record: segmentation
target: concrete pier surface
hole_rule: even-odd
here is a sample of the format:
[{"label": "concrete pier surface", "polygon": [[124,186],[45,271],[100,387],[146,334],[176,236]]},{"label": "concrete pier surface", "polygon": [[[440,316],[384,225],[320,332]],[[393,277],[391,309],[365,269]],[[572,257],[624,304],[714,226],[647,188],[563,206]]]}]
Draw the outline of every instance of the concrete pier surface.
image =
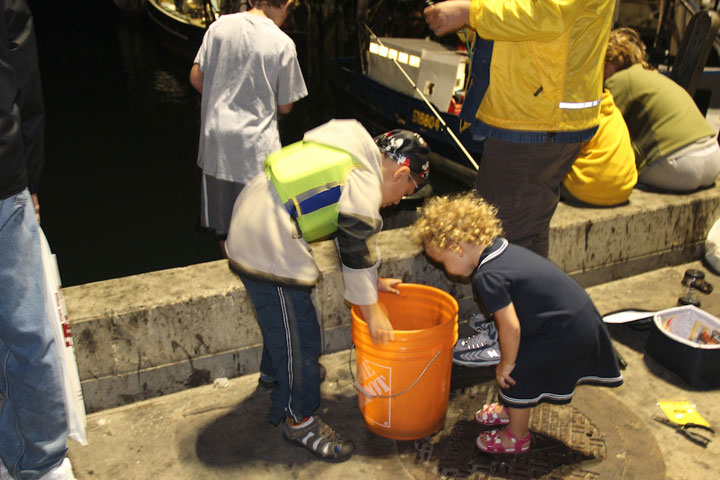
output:
[{"label": "concrete pier surface", "polygon": [[[352,384],[350,350],[343,350],[321,357],[329,375],[323,384],[323,401],[319,414],[340,432],[355,442],[356,452],[349,461],[339,464],[322,463],[306,451],[283,442],[279,427],[274,427],[266,421],[270,392],[257,386],[257,373],[231,378],[226,385],[206,385],[89,414],[87,447],[71,442],[69,454],[78,479],[193,480],[236,478],[249,479],[410,479],[451,478],[476,479],[504,478],[641,479],[720,479],[720,432],[705,449],[650,418],[662,414],[656,402],[662,399],[687,399],[695,404],[699,413],[715,427],[720,427],[720,391],[694,389],[646,354],[644,348],[649,331],[624,325],[609,328],[617,350],[627,363],[624,386],[613,389],[581,385],[572,403],[566,406],[544,406],[533,411],[531,426],[535,436],[532,453],[505,459],[481,454],[472,445],[481,427],[472,421],[473,412],[496,393],[492,367],[472,369],[454,366],[446,426],[433,437],[407,442],[390,440],[371,433],[364,425]],[[696,262],[656,270],[590,287],[588,291],[601,314],[629,307],[656,311],[674,306],[680,293],[682,273],[689,268],[699,268],[707,272],[707,280],[719,288],[701,298],[703,309],[720,317],[720,278]]]}]

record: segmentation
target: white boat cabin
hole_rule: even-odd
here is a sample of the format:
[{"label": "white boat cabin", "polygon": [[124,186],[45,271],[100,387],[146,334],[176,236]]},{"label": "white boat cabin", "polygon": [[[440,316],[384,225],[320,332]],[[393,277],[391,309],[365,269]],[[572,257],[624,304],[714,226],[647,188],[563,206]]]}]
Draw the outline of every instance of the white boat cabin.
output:
[{"label": "white boat cabin", "polygon": [[398,62],[418,88],[440,111],[450,111],[457,114],[456,101],[452,98],[457,93],[462,99],[464,95],[468,57],[465,52],[456,51],[430,39],[383,37],[376,41],[370,41],[367,54],[368,76],[374,80],[394,90],[418,98],[422,98],[405,77],[394,61]]}]

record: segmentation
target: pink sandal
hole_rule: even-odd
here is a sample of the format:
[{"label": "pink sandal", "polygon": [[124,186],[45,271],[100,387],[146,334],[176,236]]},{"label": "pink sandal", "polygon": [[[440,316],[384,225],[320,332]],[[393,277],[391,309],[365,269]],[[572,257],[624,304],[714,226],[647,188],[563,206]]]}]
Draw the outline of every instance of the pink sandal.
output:
[{"label": "pink sandal", "polygon": [[509,423],[508,410],[504,405],[501,412],[505,414],[505,418],[500,418],[496,411],[497,403],[492,403],[490,404],[485,404],[482,410],[478,410],[475,414],[474,418],[477,423],[487,426],[505,425]]},{"label": "pink sandal", "polygon": [[[477,448],[482,451],[488,453],[494,453],[503,454],[507,453],[512,454],[527,452],[529,450],[531,441],[531,434],[529,433],[523,438],[518,438],[511,433],[508,428],[501,430],[492,430],[488,432],[481,433],[477,438],[476,443]],[[508,438],[513,444],[513,448],[507,448],[503,445],[503,441],[499,434],[504,431]]]}]

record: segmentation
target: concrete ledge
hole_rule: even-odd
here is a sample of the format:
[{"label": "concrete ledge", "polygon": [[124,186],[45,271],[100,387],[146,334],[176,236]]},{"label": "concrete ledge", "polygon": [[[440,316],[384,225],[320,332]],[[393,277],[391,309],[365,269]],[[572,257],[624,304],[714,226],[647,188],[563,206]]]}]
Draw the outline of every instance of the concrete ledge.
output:
[{"label": "concrete ledge", "polygon": [[[262,344],[252,307],[238,278],[229,270],[224,260],[72,287],[64,289],[75,341],[77,361],[88,412],[95,411],[200,385],[218,377],[233,377],[257,371]],[[714,220],[720,216],[720,189],[716,187],[690,195],[662,195],[635,191],[628,206],[610,209],[583,209],[560,205],[551,225],[550,258],[586,286],[700,258],[704,240]],[[400,277],[409,282],[429,284],[447,290],[459,300],[462,318],[475,308],[469,285],[452,281],[425,259],[418,247],[408,242],[405,229],[381,232],[380,243],[383,260],[381,276]],[[343,299],[342,280],[336,251],[332,242],[320,242],[313,248],[322,276],[313,294],[324,333],[326,353],[347,349],[350,345],[350,312]]]},{"label": "concrete ledge", "polygon": [[714,221],[720,217],[720,190],[718,186],[688,195],[659,194],[635,190],[627,206],[605,209],[589,209],[572,207],[561,203],[551,222],[550,245],[550,259],[586,286],[593,285],[663,267],[687,262],[700,257],[703,252],[705,238]]}]

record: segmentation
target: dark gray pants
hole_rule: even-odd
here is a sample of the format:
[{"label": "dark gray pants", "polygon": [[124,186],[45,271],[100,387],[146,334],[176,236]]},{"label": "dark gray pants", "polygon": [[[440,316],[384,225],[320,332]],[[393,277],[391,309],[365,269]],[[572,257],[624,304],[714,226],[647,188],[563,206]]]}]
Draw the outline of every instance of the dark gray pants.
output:
[{"label": "dark gray pants", "polygon": [[547,258],[549,247],[549,224],[559,200],[559,188],[576,158],[582,143],[562,144],[520,144],[491,139],[485,139],[483,147],[483,153],[475,183],[475,188],[479,195],[498,209],[498,216],[502,222],[506,237],[509,241],[527,248]]},{"label": "dark gray pants", "polygon": [[201,185],[201,206],[200,225],[204,230],[214,234],[217,240],[224,241],[227,237],[233,209],[235,201],[245,185],[244,184],[223,180],[203,173]]}]

